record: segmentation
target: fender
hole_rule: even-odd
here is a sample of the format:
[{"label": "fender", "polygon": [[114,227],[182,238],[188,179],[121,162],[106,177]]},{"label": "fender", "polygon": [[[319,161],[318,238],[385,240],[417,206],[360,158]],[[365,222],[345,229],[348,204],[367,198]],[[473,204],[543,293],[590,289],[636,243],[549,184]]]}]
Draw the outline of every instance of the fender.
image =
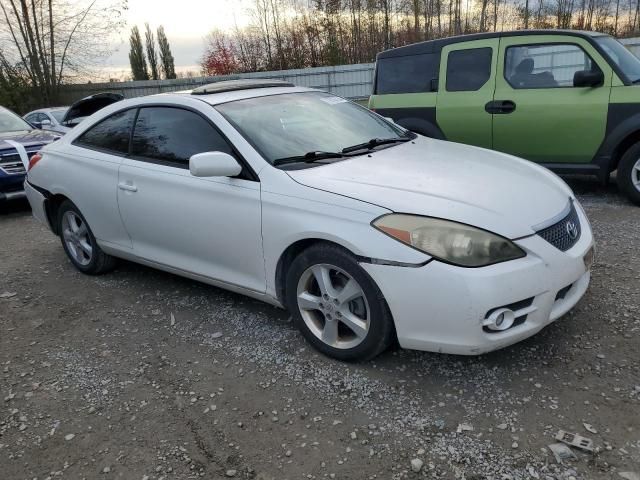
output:
[{"label": "fender", "polygon": [[637,133],[640,141],[640,104],[636,103],[620,103],[616,104],[610,104],[607,117],[606,135],[594,158],[593,162],[599,165],[603,169],[608,172],[615,170],[621,153],[619,150],[626,142],[628,138]]},{"label": "fender", "polygon": [[441,140],[446,140],[445,135],[437,124],[435,107],[415,107],[413,108],[384,108],[376,109],[376,113],[386,117],[392,118],[394,122],[403,127],[414,132],[433,138]]}]

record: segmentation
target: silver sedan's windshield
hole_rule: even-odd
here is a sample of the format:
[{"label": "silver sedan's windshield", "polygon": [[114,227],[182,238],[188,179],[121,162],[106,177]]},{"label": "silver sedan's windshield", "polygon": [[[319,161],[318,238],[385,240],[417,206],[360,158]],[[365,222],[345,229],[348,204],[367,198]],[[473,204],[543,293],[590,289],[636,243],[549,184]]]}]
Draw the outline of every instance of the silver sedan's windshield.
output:
[{"label": "silver sedan's windshield", "polygon": [[622,72],[631,82],[636,83],[640,82],[640,60],[618,41],[612,37],[606,36],[595,37],[596,41],[619,68]]},{"label": "silver sedan's windshield", "polygon": [[27,122],[22,119],[12,112],[8,110],[0,108],[0,133],[6,132],[19,131],[29,130],[34,129]]},{"label": "silver sedan's windshield", "polygon": [[51,115],[55,118],[57,122],[61,122],[63,119],[68,109],[64,108],[65,109],[61,109],[51,110]]},{"label": "silver sedan's windshield", "polygon": [[[310,159],[324,157],[339,157],[345,148],[356,146],[375,140],[384,140],[384,145],[392,145],[397,138],[399,142],[407,139],[405,131],[364,108],[339,97],[321,92],[304,92],[266,96],[234,101],[216,106],[217,110],[271,163],[278,160],[293,159],[306,156]],[[374,142],[370,145],[383,144]]]}]

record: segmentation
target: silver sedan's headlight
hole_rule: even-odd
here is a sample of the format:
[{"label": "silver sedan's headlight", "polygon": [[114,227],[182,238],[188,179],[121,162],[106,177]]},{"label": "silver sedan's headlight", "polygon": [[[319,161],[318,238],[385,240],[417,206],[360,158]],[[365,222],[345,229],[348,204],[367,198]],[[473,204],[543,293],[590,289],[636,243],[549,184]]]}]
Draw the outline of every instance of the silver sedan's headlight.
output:
[{"label": "silver sedan's headlight", "polygon": [[390,236],[439,260],[459,266],[466,267],[480,267],[524,257],[526,253],[511,241],[498,235],[467,225],[442,219],[403,214],[388,214],[377,219],[371,223],[374,227]]}]

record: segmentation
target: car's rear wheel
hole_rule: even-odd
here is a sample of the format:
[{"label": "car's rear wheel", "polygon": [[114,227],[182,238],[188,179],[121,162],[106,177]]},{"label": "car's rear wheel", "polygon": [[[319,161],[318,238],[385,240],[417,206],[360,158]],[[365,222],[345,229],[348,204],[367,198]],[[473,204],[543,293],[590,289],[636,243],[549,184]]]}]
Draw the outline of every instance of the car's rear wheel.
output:
[{"label": "car's rear wheel", "polygon": [[640,205],[640,141],[628,149],[622,157],[618,166],[617,177],[617,182],[620,189],[635,204]]},{"label": "car's rear wheel", "polygon": [[64,250],[74,266],[83,273],[95,275],[107,272],[115,267],[115,258],[103,252],[98,245],[92,232],[84,217],[73,203],[67,200],[62,203],[58,210],[58,230]]},{"label": "car's rear wheel", "polygon": [[390,312],[381,292],[373,280],[360,266],[354,256],[342,248],[328,244],[317,244],[304,251],[293,261],[287,276],[287,303],[293,315],[295,323],[308,341],[326,355],[345,361],[360,361],[372,358],[388,348],[393,337],[393,324]]}]

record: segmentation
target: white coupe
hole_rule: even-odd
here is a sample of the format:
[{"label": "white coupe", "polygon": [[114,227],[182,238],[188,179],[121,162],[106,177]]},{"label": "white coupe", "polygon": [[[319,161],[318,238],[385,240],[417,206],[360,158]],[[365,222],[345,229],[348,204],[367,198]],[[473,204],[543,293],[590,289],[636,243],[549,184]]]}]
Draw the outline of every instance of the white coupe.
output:
[{"label": "white coupe", "polygon": [[364,360],[383,352],[395,339],[404,348],[472,355],[495,350],[531,336],[572,308],[588,289],[594,242],[586,215],[568,186],[550,171],[506,154],[418,136],[343,98],[277,81],[242,80],[212,84],[187,92],[124,100],[102,109],[30,159],[26,191],[35,216],[61,238],[63,248],[75,267],[86,274],[100,274],[114,267],[116,257],[134,261],[254,297],[288,309],[305,338],[323,353],[342,360]]}]

